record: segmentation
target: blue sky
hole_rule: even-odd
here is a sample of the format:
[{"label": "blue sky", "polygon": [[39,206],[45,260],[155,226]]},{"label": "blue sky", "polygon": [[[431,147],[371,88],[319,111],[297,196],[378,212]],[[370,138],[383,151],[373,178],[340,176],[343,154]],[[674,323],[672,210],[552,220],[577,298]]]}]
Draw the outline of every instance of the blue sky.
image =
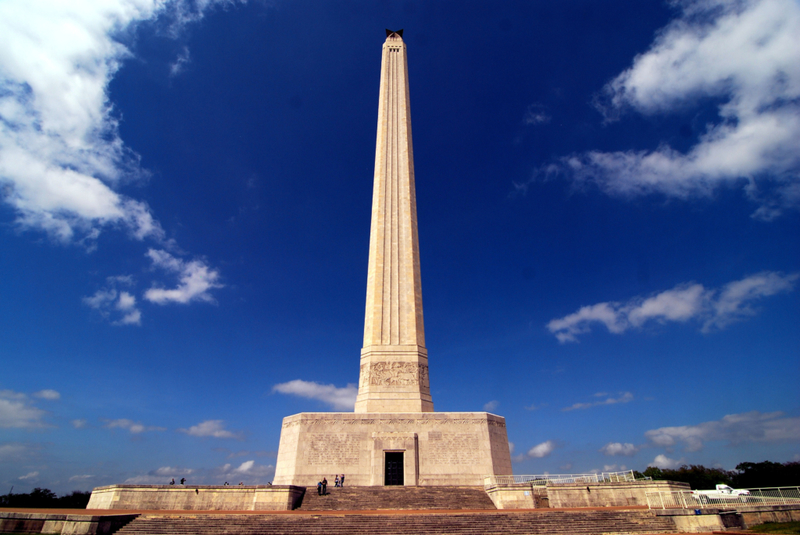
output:
[{"label": "blue sky", "polygon": [[351,410],[362,338],[381,45],[385,28],[402,29],[408,49],[424,305],[432,394],[436,411],[489,411],[506,416],[516,474],[568,473],[701,464],[732,469],[739,461],[800,461],[800,399],[798,395],[800,284],[800,4],[795,0],[450,2],[113,0],[76,2],[6,0],[0,11],[0,484],[22,493],[38,485],[62,492],[124,482],[160,483],[183,476],[195,483],[271,481],[282,417],[304,411]]}]

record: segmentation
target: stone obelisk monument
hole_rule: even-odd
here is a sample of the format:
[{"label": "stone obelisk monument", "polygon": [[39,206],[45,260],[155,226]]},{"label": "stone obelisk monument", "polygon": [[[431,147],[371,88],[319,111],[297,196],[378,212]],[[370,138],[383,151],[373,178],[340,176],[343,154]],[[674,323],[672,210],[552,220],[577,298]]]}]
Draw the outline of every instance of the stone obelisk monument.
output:
[{"label": "stone obelisk monument", "polygon": [[358,394],[353,413],[301,413],[284,418],[274,480],[275,485],[314,485],[322,478],[344,473],[348,485],[481,485],[485,475],[508,475],[512,473],[505,418],[484,412],[433,412],[428,375],[428,360],[424,334],[406,46],[402,38],[403,32],[387,30],[382,56],[364,340],[361,356]]},{"label": "stone obelisk monument", "polygon": [[354,412],[433,412],[428,379],[428,363],[424,334],[410,110],[406,46],[402,39],[402,30],[393,33],[387,30],[387,38],[383,46],[373,196],[364,338],[361,360],[359,391]]}]

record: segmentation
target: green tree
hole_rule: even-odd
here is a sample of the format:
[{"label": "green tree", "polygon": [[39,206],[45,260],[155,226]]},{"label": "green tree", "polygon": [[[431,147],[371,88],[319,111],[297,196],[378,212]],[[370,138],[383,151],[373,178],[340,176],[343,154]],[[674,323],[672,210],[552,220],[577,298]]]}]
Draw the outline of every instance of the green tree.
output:
[{"label": "green tree", "polygon": [[650,477],[655,480],[668,480],[689,483],[692,489],[699,490],[714,489],[717,484],[732,484],[735,473],[721,469],[715,468],[710,468],[700,465],[684,465],[677,469],[662,469],[655,467],[649,467],[643,474]]},{"label": "green tree", "polygon": [[789,486],[800,486],[800,462],[794,462],[780,463],[764,461],[759,463],[745,462],[741,463],[736,466],[737,473],[733,477],[735,486],[743,488],[755,488]]}]

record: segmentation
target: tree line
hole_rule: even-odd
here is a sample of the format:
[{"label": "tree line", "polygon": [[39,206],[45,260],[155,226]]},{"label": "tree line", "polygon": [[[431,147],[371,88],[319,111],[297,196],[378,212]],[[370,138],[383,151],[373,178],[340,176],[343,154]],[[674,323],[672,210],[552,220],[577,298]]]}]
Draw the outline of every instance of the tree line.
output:
[{"label": "tree line", "polygon": [[72,508],[85,509],[89,501],[92,492],[84,491],[74,491],[59,497],[49,489],[36,487],[29,493],[19,493],[15,494],[10,491],[5,495],[0,495],[0,507],[39,508]]},{"label": "tree line", "polygon": [[725,484],[735,488],[754,488],[800,486],[800,462],[792,462],[780,463],[766,461],[758,463],[744,462],[736,465],[735,470],[726,470],[718,468],[710,468],[700,465],[684,465],[676,469],[663,469],[650,466],[643,473],[635,472],[637,478],[641,476],[649,477],[654,480],[667,480],[690,483],[692,490],[701,490],[714,489],[716,484]]}]

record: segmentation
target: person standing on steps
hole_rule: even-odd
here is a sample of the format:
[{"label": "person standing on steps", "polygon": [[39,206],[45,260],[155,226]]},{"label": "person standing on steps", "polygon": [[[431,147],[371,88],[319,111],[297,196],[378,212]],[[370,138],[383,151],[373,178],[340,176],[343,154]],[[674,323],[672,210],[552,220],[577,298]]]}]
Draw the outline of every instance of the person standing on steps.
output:
[{"label": "person standing on steps", "polygon": [[345,476],[343,473],[340,478],[340,487],[343,487],[344,485]]},{"label": "person standing on steps", "polygon": [[326,490],[327,484],[327,480],[324,476],[322,482],[322,494],[325,495],[327,494]]},{"label": "person standing on steps", "polygon": [[322,496],[322,483],[320,480],[317,484],[318,495]]},{"label": "person standing on steps", "polygon": [[338,488],[340,485],[340,479],[338,474],[336,474],[335,479],[335,488]]}]

